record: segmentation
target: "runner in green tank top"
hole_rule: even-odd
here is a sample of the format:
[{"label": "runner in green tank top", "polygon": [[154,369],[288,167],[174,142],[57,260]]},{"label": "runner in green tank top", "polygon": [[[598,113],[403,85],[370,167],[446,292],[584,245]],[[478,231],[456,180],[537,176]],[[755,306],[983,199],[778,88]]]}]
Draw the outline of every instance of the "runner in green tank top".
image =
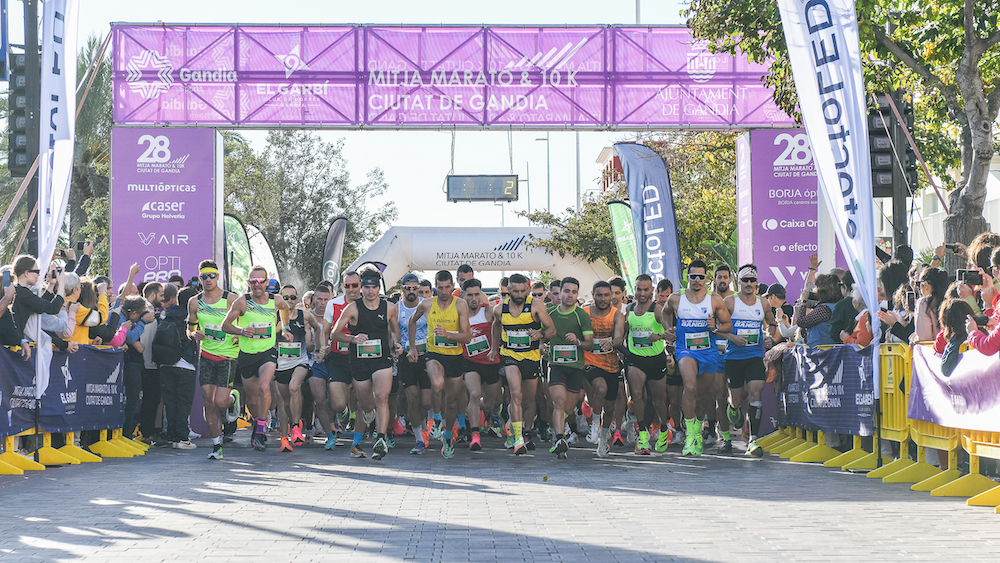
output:
[{"label": "runner in green tank top", "polygon": [[[254,431],[251,441],[254,450],[262,451],[266,449],[264,436],[267,414],[271,401],[271,384],[276,369],[277,353],[275,344],[278,328],[287,342],[294,338],[288,330],[288,306],[283,299],[273,300],[266,290],[268,281],[266,267],[253,266],[248,282],[250,293],[237,298],[229,310],[222,327],[224,332],[239,336],[239,346],[238,365],[247,395],[247,404],[254,419]],[[240,325],[234,324],[239,319]]]},{"label": "runner in green tank top", "polygon": [[657,413],[661,428],[666,428],[669,415],[667,408],[666,375],[669,358],[664,352],[663,334],[665,331],[660,321],[659,313],[654,300],[652,278],[646,274],[641,274],[636,277],[635,288],[635,302],[629,309],[626,319],[628,354],[627,378],[631,412],[635,417],[639,426],[639,435],[636,444],[636,453],[642,455],[650,455],[649,428],[645,419],[646,402],[649,398]]}]

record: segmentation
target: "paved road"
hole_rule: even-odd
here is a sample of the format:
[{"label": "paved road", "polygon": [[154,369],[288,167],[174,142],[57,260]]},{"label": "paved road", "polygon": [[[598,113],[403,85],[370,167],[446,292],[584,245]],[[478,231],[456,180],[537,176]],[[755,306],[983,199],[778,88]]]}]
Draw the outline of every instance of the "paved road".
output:
[{"label": "paved road", "polygon": [[143,457],[32,472],[23,477],[0,476],[0,560],[7,561],[259,561],[399,561],[805,561],[996,560],[1000,551],[1000,517],[993,510],[966,506],[964,500],[935,498],[857,475],[781,460],[767,454],[762,460],[734,457],[683,458],[671,451],[646,457],[623,453],[599,460],[589,447],[573,447],[568,461],[558,461],[541,449],[519,459],[497,447],[499,439],[486,440],[486,450],[476,453],[460,450],[452,461],[431,450],[420,456],[406,455],[411,439],[403,439],[384,461],[350,459],[346,447],[328,453],[316,445],[283,454],[272,448],[262,454],[248,449],[246,431],[240,431],[237,442],[226,450],[224,461],[209,461],[207,439],[195,451],[153,450]]}]

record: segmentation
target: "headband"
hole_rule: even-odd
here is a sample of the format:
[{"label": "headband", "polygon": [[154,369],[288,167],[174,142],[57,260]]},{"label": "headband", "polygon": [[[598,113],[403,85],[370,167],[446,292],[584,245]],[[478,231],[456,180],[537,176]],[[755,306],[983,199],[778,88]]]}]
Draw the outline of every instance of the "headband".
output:
[{"label": "headband", "polygon": [[211,267],[206,267],[201,269],[200,269],[199,273],[201,274],[214,273],[218,274],[219,273],[218,269]]},{"label": "headband", "polygon": [[745,277],[757,277],[757,270],[754,268],[749,266],[745,266],[738,271],[738,277],[741,279]]}]

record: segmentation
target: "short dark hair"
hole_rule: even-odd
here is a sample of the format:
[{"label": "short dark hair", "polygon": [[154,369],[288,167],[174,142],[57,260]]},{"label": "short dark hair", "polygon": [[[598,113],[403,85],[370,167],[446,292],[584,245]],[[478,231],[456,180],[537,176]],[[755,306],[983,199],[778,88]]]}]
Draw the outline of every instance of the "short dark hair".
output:
[{"label": "short dark hair", "polygon": [[468,288],[476,287],[481,289],[482,285],[481,281],[475,278],[471,278],[464,281],[462,286],[463,291],[470,289]]},{"label": "short dark hair", "polygon": [[163,288],[163,284],[159,282],[154,281],[146,284],[143,290],[143,296],[148,299],[149,295],[155,293],[159,293]]},{"label": "short dark hair", "polygon": [[207,259],[200,262],[198,267],[199,271],[207,267],[212,268],[218,269],[217,263],[211,259]]},{"label": "short dark hair", "polygon": [[257,264],[258,265],[253,265],[250,270],[250,274],[251,273],[255,271],[263,271],[267,277],[268,272],[267,268],[261,265]]},{"label": "short dark hair", "polygon": [[419,286],[421,286],[431,288],[433,287],[432,283],[428,280],[424,279],[419,281]]},{"label": "short dark hair", "polygon": [[520,274],[512,274],[509,278],[509,282],[508,286],[515,284],[528,284],[528,279],[524,275]]},{"label": "short dark hair", "polygon": [[175,285],[171,283],[166,283],[168,284],[163,285],[163,302],[168,302],[172,300],[179,292],[179,288]]},{"label": "short dark hair", "polygon": [[510,278],[508,277],[502,277],[499,282],[499,286],[502,287],[511,285],[510,284]]},{"label": "short dark hair", "polygon": [[539,289],[537,288],[545,289],[545,283],[541,281],[536,281],[538,282],[534,282],[531,286],[532,289]]},{"label": "short dark hair", "polygon": [[285,284],[281,286],[279,291],[282,291],[286,289],[291,289],[297,291],[297,290],[294,285],[290,284]]},{"label": "short dark hair", "polygon": [[580,285],[579,281],[576,278],[567,276],[563,278],[560,282],[560,287],[568,283],[576,286],[579,291]]},{"label": "short dark hair", "polygon": [[731,269],[729,265],[725,263],[721,263],[716,266],[715,271],[716,274],[721,271],[725,271],[730,273],[731,276]]},{"label": "short dark hair", "polygon": [[131,312],[136,311],[145,311],[147,307],[147,301],[142,297],[138,295],[129,295],[122,299],[121,307],[126,316]]},{"label": "short dark hair", "polygon": [[198,289],[188,286],[180,289],[178,296],[178,304],[186,307],[189,300],[194,297],[198,294]]},{"label": "short dark hair", "polygon": [[174,275],[169,277],[168,282],[169,283],[179,282],[183,285],[185,280],[184,280],[183,276],[179,275]]},{"label": "short dark hair", "polygon": [[549,288],[556,287],[561,287],[562,282],[567,278],[562,279],[564,280],[554,280],[549,284]]},{"label": "short dark hair", "polygon": [[450,271],[446,270],[441,270],[436,273],[435,278],[435,282],[453,282],[454,279]]},{"label": "short dark hair", "polygon": [[35,257],[25,254],[16,257],[13,262],[14,270],[14,276],[18,277],[26,272],[34,266],[36,262]]},{"label": "short dark hair", "polygon": [[592,288],[592,293],[596,293],[597,290],[601,288],[607,288],[610,292],[611,288],[611,284],[609,282],[601,280],[597,280],[599,281],[595,282]]},{"label": "short dark hair", "polygon": [[463,264],[458,267],[458,268],[456,272],[457,274],[461,274],[474,273],[474,270],[471,265],[467,264]]},{"label": "short dark hair", "polygon": [[652,277],[647,274],[643,273],[636,276],[635,280],[636,284],[641,281],[648,281],[652,284]]},{"label": "short dark hair", "polygon": [[666,278],[664,278],[658,282],[656,288],[657,293],[667,290],[673,291],[674,287],[672,281]]},{"label": "short dark hair", "polygon": [[612,287],[618,287],[623,293],[627,290],[627,285],[625,281],[621,276],[615,276],[606,281]]},{"label": "short dark hair", "polygon": [[355,270],[351,270],[343,274],[341,280],[343,283],[343,280],[350,276],[356,276],[360,278],[362,276],[359,272]]},{"label": "short dark hair", "polygon": [[324,280],[316,285],[314,292],[335,293],[334,288],[332,283],[328,281]]},{"label": "short dark hair", "polygon": [[707,274],[708,268],[706,264],[703,260],[699,259],[695,259],[689,263],[686,271],[689,275],[693,268],[699,268],[703,269]]}]

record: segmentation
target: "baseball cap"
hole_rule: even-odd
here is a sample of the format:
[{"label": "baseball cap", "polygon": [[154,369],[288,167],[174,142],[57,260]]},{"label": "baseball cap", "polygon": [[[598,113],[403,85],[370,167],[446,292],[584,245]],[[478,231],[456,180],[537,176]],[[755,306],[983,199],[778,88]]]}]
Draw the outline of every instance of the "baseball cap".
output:
[{"label": "baseball cap", "polygon": [[765,295],[768,296],[774,295],[782,299],[786,299],[786,292],[784,286],[778,283],[774,283],[769,286]]},{"label": "baseball cap", "polygon": [[270,279],[267,285],[267,289],[266,290],[270,292],[275,292],[279,291],[279,283],[277,279]]},{"label": "baseball cap", "polygon": [[402,279],[401,284],[405,284],[409,282],[415,282],[419,283],[419,279],[416,275],[412,273],[407,273]]}]

